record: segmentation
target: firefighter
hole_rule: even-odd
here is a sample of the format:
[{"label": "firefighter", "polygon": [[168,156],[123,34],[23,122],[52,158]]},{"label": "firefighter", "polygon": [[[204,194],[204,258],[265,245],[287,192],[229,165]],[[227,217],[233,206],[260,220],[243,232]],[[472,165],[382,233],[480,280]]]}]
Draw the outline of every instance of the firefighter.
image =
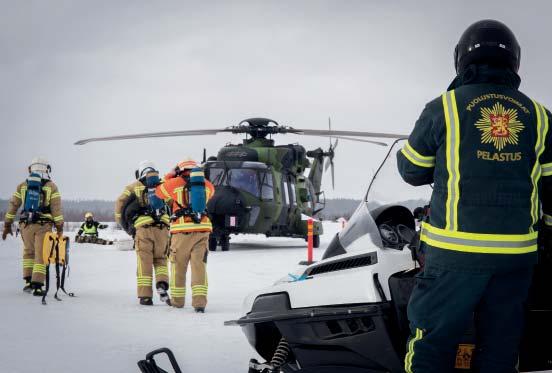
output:
[{"label": "firefighter", "polygon": [[25,181],[19,184],[9,203],[8,209],[5,217],[2,237],[4,241],[8,234],[12,235],[12,224],[20,207],[22,207],[19,222],[19,227],[24,246],[23,253],[23,278],[25,282],[23,291],[42,297],[46,271],[46,266],[43,261],[43,242],[45,235],[55,227],[58,237],[62,237],[64,224],[61,205],[61,196],[57,186],[52,182],[50,177],[51,167],[46,159],[42,157],[35,157],[28,168],[29,175]]},{"label": "firefighter", "polygon": [[[524,307],[532,277],[532,270],[537,261],[537,233],[542,203],[544,233],[549,232],[552,221],[552,134],[550,127],[551,114],[543,106],[519,91],[520,46],[511,30],[499,21],[483,20],[468,27],[459,40],[454,59],[457,75],[446,92],[426,105],[406,144],[397,155],[399,171],[405,181],[413,185],[434,184],[429,216],[422,224],[421,239],[425,255],[425,268],[419,275],[408,306],[411,336],[408,342],[405,363],[405,372],[453,372],[456,356],[474,353],[470,363],[476,372],[517,372],[518,351],[524,319]],[[459,346],[466,330],[474,321],[477,332],[475,351]]]},{"label": "firefighter", "polygon": [[135,231],[134,239],[137,258],[137,292],[140,305],[153,305],[152,297],[153,273],[152,268],[155,272],[156,288],[161,300],[170,305],[170,300],[168,294],[169,282],[167,262],[168,230],[170,220],[165,203],[155,196],[155,188],[160,182],[158,171],[152,162],[142,161],[136,173],[136,181],[126,187],[116,202],[115,217],[117,223],[122,224],[123,210],[130,199],[135,197],[140,207],[138,213],[132,218]]},{"label": "firefighter", "polygon": [[[171,269],[171,286],[170,286],[172,305],[178,308],[184,308],[186,288],[186,276],[188,265],[191,265],[192,306],[196,312],[204,313],[207,302],[208,286],[206,268],[209,236],[212,231],[211,221],[205,212],[205,206],[200,207],[203,211],[193,210],[190,201],[198,196],[205,203],[214,195],[214,187],[208,180],[203,179],[203,172],[194,160],[184,160],[175,167],[174,171],[165,177],[165,182],[157,187],[157,196],[172,204],[170,253]],[[202,181],[190,181],[198,176]],[[199,188],[194,190],[194,185]]]},{"label": "firefighter", "polygon": [[[98,229],[104,229],[108,227],[106,224],[101,224],[94,220],[93,214],[90,212],[85,213],[85,221],[81,225],[79,230],[75,238],[75,242],[94,242],[98,241]],[[84,233],[84,237],[82,236]]]}]

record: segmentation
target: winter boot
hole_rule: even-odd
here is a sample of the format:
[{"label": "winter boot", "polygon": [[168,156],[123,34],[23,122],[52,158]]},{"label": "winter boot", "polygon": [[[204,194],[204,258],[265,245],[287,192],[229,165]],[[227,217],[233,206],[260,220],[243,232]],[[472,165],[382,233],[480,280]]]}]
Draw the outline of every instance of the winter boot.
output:
[{"label": "winter boot", "polygon": [[140,302],[139,300],[140,305],[151,306],[153,306],[153,302],[151,297],[140,297]]},{"label": "winter boot", "polygon": [[42,288],[43,284],[36,282],[31,282],[31,287],[33,290],[33,296],[41,296],[41,297],[45,294],[45,290]]},{"label": "winter boot", "polygon": [[160,297],[160,300],[165,303],[171,306],[170,299],[168,292],[168,288],[169,288],[167,283],[163,281],[157,283],[156,288],[157,291]]},{"label": "winter boot", "polygon": [[195,307],[194,309],[196,313],[204,313],[205,311],[205,307]]},{"label": "winter boot", "polygon": [[31,285],[31,277],[29,276],[24,278],[25,282],[25,287],[24,285],[23,291],[30,294],[31,293],[33,289]]}]

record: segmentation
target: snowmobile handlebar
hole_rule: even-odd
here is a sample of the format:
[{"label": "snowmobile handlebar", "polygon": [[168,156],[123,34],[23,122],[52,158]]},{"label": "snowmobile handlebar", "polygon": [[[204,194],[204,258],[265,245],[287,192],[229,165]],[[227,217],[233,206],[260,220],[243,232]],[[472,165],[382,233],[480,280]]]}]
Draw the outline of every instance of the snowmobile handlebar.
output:
[{"label": "snowmobile handlebar", "polygon": [[175,373],[182,373],[174,355],[170,349],[165,347],[154,350],[147,354],[145,360],[140,360],[137,364],[140,369],[141,373],[169,373],[163,369],[158,367],[154,358],[155,355],[162,354],[166,354],[168,358]]}]

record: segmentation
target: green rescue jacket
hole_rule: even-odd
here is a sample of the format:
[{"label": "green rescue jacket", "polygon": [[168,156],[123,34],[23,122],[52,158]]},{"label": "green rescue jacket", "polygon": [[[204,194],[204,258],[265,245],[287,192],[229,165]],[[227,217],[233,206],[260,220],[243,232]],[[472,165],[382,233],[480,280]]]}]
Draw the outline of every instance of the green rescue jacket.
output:
[{"label": "green rescue jacket", "polygon": [[434,184],[429,219],[422,224],[421,240],[427,248],[427,262],[446,267],[508,268],[533,265],[536,261],[538,223],[541,216],[541,200],[544,213],[543,220],[552,225],[552,132],[549,128],[551,114],[540,104],[518,91],[519,77],[511,72],[486,66],[470,66],[465,72],[457,77],[446,93],[427,104],[405,146],[397,155],[399,172],[405,181],[413,185]]}]

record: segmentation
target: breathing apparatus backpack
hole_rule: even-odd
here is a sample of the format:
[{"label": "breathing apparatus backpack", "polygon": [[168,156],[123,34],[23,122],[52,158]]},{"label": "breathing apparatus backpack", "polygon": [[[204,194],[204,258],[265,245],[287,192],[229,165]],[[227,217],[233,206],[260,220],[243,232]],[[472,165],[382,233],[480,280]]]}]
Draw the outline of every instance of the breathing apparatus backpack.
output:
[{"label": "breathing apparatus backpack", "polygon": [[191,218],[193,222],[197,224],[201,223],[201,218],[206,215],[206,196],[205,177],[203,169],[199,167],[191,169],[190,176],[182,176],[185,181],[186,201],[188,202],[188,206],[182,206],[177,202],[175,201],[179,208],[171,218],[173,221],[184,216]]},{"label": "breathing apparatus backpack", "polygon": [[126,201],[122,208],[121,219],[121,224],[126,233],[133,237],[134,237],[136,233],[136,229],[134,227],[134,222],[143,209],[135,195],[134,192]]},{"label": "breathing apparatus backpack", "polygon": [[31,173],[26,181],[27,187],[23,209],[22,214],[22,220],[31,223],[35,223],[39,218],[41,212],[45,212],[41,205],[44,202],[42,198],[42,179],[40,175],[36,173]]},{"label": "breathing apparatus backpack", "polygon": [[161,199],[155,195],[156,187],[162,183],[157,173],[155,173],[148,176],[146,176],[144,182],[146,189],[148,205],[146,213],[152,217],[156,222],[160,221],[161,216],[167,213],[167,208],[165,202]]},{"label": "breathing apparatus backpack", "polygon": [[206,200],[205,177],[204,172],[202,168],[195,168],[191,170],[191,171],[187,188],[189,205],[189,209],[192,216],[192,220],[196,223],[199,223],[201,221],[201,217],[206,214]]}]

